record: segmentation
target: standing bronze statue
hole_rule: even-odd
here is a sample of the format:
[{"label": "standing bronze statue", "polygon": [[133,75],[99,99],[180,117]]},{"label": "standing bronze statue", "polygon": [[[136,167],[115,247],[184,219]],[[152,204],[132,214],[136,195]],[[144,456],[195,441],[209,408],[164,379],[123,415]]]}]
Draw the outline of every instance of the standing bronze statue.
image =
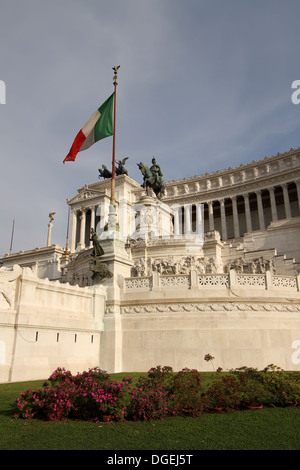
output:
[{"label": "standing bronze statue", "polygon": [[156,160],[153,156],[152,161],[152,165],[150,168],[145,164],[141,162],[137,165],[142,173],[144,180],[142,185],[146,190],[148,196],[149,194],[149,188],[151,188],[155,194],[158,199],[161,199],[164,194],[165,194],[165,190],[166,184],[162,177],[163,175],[160,166],[156,162]]},{"label": "standing bronze statue", "polygon": [[104,251],[100,244],[96,231],[91,227],[91,237],[90,239],[93,243],[93,250],[91,255],[93,260],[94,261],[90,264],[90,268],[93,273],[91,278],[94,280],[100,281],[106,278],[112,277],[113,275],[108,268],[107,264],[102,262],[100,258],[104,253]]}]

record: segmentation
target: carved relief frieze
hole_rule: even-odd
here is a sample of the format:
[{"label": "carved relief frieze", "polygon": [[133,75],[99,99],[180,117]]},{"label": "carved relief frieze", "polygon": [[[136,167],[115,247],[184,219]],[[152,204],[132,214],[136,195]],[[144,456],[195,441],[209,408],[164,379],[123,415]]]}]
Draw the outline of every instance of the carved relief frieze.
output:
[{"label": "carved relief frieze", "polygon": [[22,269],[18,266],[14,266],[13,268],[8,268],[2,267],[0,270],[0,309],[14,309],[16,291],[17,279],[22,273]]},{"label": "carved relief frieze", "polygon": [[81,193],[76,197],[75,197],[73,201],[76,202],[85,200],[90,199],[101,196],[105,195],[102,193],[98,193],[91,191],[85,191]]},{"label": "carved relief frieze", "polygon": [[136,260],[131,270],[131,277],[147,276],[147,271],[153,272],[157,272],[162,275],[189,275],[192,268],[199,274],[208,273],[216,273],[218,269],[218,266],[215,259],[204,257],[199,257],[191,255],[187,256],[170,256],[158,258],[148,258],[147,262],[144,257]]},{"label": "carved relief frieze", "polygon": [[121,307],[121,314],[133,315],[138,314],[144,315],[149,314],[161,314],[159,313],[168,314],[176,313],[221,312],[259,312],[257,311],[266,312],[300,312],[300,305],[283,303],[251,303],[229,302],[221,302],[219,303],[216,302],[212,303],[184,303],[162,304],[135,305],[125,306]]},{"label": "carved relief frieze", "polygon": [[269,259],[265,259],[262,257],[250,260],[246,260],[242,257],[240,257],[227,263],[224,267],[224,272],[228,274],[231,269],[233,269],[239,274],[264,274],[268,271],[274,272],[274,261]]}]

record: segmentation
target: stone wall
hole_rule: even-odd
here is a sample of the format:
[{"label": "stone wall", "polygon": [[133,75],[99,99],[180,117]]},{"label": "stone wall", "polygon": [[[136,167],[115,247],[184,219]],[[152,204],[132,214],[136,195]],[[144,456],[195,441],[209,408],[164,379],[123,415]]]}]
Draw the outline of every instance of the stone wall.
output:
[{"label": "stone wall", "polygon": [[61,283],[37,278],[30,268],[21,268],[17,266],[11,269],[0,268],[0,382],[46,379],[57,367],[64,367],[76,373],[87,368],[99,366],[100,356],[100,341],[103,324],[106,290],[103,286],[82,288]]},{"label": "stone wall", "polygon": [[186,367],[212,371],[212,365],[203,361],[206,353],[212,354],[215,358],[215,365],[226,370],[243,365],[262,368],[271,363],[288,370],[298,370],[300,366],[300,276],[281,276],[268,271],[262,274],[244,274],[231,269],[228,273],[200,273],[193,269],[187,274],[161,274],[155,270],[150,276],[126,277],[118,275],[98,286],[82,288],[38,278],[30,269],[16,266],[12,269],[0,268],[0,382],[46,379],[57,367],[64,367],[76,373],[88,368],[99,367],[110,372],[146,371],[155,365],[169,365],[176,371]]},{"label": "stone wall", "polygon": [[161,275],[156,272],[151,276],[135,277],[125,279],[121,297],[122,339],[123,357],[119,367],[125,371],[144,371],[156,365],[167,365],[178,371],[184,367],[196,368],[200,370],[212,370],[212,365],[204,362],[204,355],[210,352],[215,358],[215,366],[228,369],[245,365],[260,368],[272,363],[289,370],[299,370],[300,356],[300,276],[275,276],[269,271],[262,275],[240,274],[233,270],[226,274],[198,274],[195,270],[187,275]]}]

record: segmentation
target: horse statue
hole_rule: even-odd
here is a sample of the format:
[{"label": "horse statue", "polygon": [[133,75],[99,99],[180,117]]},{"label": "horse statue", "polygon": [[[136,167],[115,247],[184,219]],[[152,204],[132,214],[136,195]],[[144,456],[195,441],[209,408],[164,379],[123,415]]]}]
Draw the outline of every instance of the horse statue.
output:
[{"label": "horse statue", "polygon": [[102,165],[102,169],[98,169],[99,173],[99,178],[103,177],[104,178],[110,178],[112,177],[112,173],[109,171],[105,165]]},{"label": "horse statue", "polygon": [[[128,175],[128,172],[124,165],[125,165],[125,163],[128,159],[130,157],[125,157],[124,159],[120,160],[117,161],[117,165],[115,170],[116,176],[126,174],[124,175]],[[112,172],[104,165],[102,165],[102,169],[99,169],[99,178],[103,177],[104,178],[109,179],[107,178],[112,178]]]},{"label": "horse statue", "polygon": [[137,164],[143,176],[144,180],[141,186],[145,188],[148,196],[149,194],[149,188],[151,188],[155,194],[159,201],[165,193],[166,183],[162,178],[162,174],[159,165],[156,164],[155,157],[152,160],[152,165],[150,168],[145,164],[141,162]]},{"label": "horse statue", "polygon": [[124,159],[120,160],[117,161],[116,173],[117,177],[118,175],[122,175],[124,174],[128,176],[128,172],[126,168],[124,167],[125,163],[128,159],[130,157],[125,157]]}]

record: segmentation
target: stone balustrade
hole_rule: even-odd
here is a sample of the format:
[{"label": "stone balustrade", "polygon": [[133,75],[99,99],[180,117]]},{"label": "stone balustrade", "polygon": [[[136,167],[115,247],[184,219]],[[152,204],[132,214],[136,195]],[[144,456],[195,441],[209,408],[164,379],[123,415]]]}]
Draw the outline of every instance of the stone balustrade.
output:
[{"label": "stone balustrade", "polygon": [[287,289],[292,290],[295,292],[300,292],[300,275],[296,276],[283,276],[273,275],[270,270],[263,274],[239,274],[234,270],[230,270],[229,274],[199,274],[192,269],[189,275],[161,275],[157,272],[153,272],[152,276],[134,277],[124,278],[124,292],[128,292],[144,290],[148,291],[158,289],[172,289],[183,288],[187,289],[196,288],[200,290],[204,288],[223,289],[231,289],[235,287],[242,288],[251,288],[268,290]]}]

